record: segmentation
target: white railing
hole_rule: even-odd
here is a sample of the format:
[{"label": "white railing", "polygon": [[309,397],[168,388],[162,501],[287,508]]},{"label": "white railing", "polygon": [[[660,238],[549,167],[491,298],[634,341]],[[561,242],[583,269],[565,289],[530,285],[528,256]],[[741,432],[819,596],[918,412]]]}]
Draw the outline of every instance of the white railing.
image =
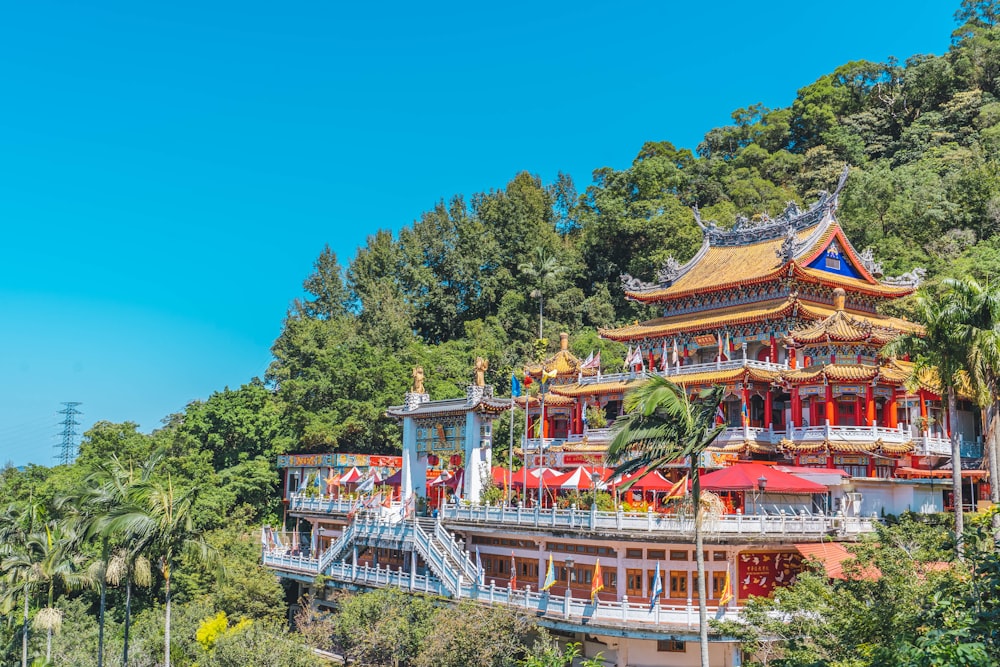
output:
[{"label": "white railing", "polygon": [[745,368],[754,368],[764,370],[780,371],[789,369],[788,364],[754,360],[746,358],[724,360],[677,366],[672,364],[664,371],[658,369],[649,369],[638,372],[624,372],[599,375],[579,378],[579,384],[584,385],[603,383],[620,382],[647,378],[653,375],[664,377],[671,377],[715,371],[734,370]]},{"label": "white railing", "polygon": [[320,513],[349,513],[355,506],[357,502],[355,499],[343,498],[337,498],[330,496],[309,496],[298,493],[293,493],[289,499],[289,510],[308,511]]},{"label": "white railing", "polygon": [[336,557],[340,555],[354,540],[356,532],[356,523],[352,522],[344,530],[340,537],[332,543],[322,555],[319,560],[319,569],[321,571],[330,565]]},{"label": "white railing", "polygon": [[424,559],[430,568],[441,580],[451,595],[461,597],[463,574],[453,570],[448,561],[447,557],[435,548],[430,538],[423,530],[419,524],[406,522],[413,530],[413,544],[415,549]]},{"label": "white railing", "polygon": [[435,522],[434,533],[437,540],[445,549],[453,560],[460,565],[467,580],[474,580],[478,575],[475,566],[472,562],[467,551],[458,546],[453,535],[442,526],[440,522]]},{"label": "white railing", "polygon": [[913,455],[918,456],[951,456],[951,442],[949,438],[943,437],[919,437],[913,439],[914,443],[914,450]]},{"label": "white railing", "polygon": [[[694,532],[694,518],[676,514],[667,515],[654,512],[606,512],[571,509],[548,509],[498,506],[494,507],[470,504],[462,506],[448,505],[441,510],[443,520],[463,524],[516,526],[566,530],[653,534],[660,537],[691,537]],[[703,526],[704,534],[714,536],[769,536],[783,539],[789,536],[821,536],[833,533],[848,535],[873,532],[878,519],[810,514],[804,511],[799,514],[786,513],[770,514],[726,515],[705,519]]]},{"label": "white railing", "polygon": [[[439,579],[429,574],[418,574],[413,568],[408,572],[401,567],[396,569],[365,565],[359,566],[344,561],[332,563],[322,571],[324,575],[336,581],[372,587],[396,587],[410,592],[469,598],[484,603],[513,607],[530,614],[564,621],[604,627],[677,627],[696,628],[698,623],[697,605],[692,602],[682,605],[638,603],[629,601],[626,595],[619,601],[593,600],[532,591],[531,586],[514,590],[507,586],[496,586],[494,580],[481,587],[474,582],[462,582],[459,594],[455,594]],[[300,574],[319,574],[318,560],[286,556],[273,552],[265,552],[263,561],[266,566],[282,571]],[[741,609],[734,605],[725,607],[708,606],[712,618],[723,620],[736,620]]]}]

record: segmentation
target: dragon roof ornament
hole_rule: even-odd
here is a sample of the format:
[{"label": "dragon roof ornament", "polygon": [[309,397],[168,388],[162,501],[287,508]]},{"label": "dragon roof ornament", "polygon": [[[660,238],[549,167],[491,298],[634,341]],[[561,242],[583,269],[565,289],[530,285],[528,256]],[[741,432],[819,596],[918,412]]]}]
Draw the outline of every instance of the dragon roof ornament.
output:
[{"label": "dragon roof ornament", "polygon": [[720,229],[715,221],[703,222],[697,208],[694,208],[695,220],[708,242],[715,246],[726,246],[745,245],[787,236],[790,229],[797,232],[817,224],[826,216],[837,208],[840,193],[846,183],[849,169],[845,164],[833,194],[822,190],[817,201],[803,212],[795,202],[789,202],[782,213],[773,218],[765,213],[753,219],[740,215],[731,229],[727,230]]}]

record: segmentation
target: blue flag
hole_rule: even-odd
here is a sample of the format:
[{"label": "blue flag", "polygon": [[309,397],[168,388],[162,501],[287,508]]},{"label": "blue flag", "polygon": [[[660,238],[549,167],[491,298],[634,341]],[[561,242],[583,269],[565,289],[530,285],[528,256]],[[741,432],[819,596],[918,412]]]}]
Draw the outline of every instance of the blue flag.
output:
[{"label": "blue flag", "polygon": [[660,564],[657,562],[655,574],[650,595],[650,610],[654,609],[662,592],[662,582],[660,572]]},{"label": "blue flag", "polygon": [[520,397],[522,392],[521,384],[516,375],[512,374],[511,377],[511,397]]},{"label": "blue flag", "polygon": [[484,583],[484,572],[483,568],[480,553],[478,545],[476,548],[476,567],[478,580],[478,585],[482,586]]}]

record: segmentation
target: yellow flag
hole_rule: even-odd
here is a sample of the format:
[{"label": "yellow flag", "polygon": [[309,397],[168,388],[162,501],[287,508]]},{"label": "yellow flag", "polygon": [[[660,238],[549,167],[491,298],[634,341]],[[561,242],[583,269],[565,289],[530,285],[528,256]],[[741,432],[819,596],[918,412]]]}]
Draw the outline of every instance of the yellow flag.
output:
[{"label": "yellow flag", "polygon": [[728,566],[727,565],[726,575],[723,588],[719,598],[719,606],[724,606],[733,599],[732,585]]},{"label": "yellow flag", "polygon": [[553,379],[557,376],[557,371],[554,369],[547,371],[543,369],[541,376],[543,382],[547,382]]},{"label": "yellow flag", "polygon": [[602,572],[601,569],[599,559],[597,559],[595,565],[592,581],[591,594],[591,599],[595,600],[599,592],[604,589]]}]

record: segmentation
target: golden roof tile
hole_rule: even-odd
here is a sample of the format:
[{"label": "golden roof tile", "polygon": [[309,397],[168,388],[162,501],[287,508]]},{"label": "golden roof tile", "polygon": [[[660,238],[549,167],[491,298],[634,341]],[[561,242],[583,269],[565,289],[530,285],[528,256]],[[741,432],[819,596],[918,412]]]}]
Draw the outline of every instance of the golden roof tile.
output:
[{"label": "golden roof tile", "polygon": [[605,338],[618,341],[628,341],[663,337],[680,333],[692,333],[700,331],[715,330],[725,325],[744,324],[787,317],[795,308],[797,301],[791,298],[783,298],[756,303],[659,318],[614,329],[599,329],[599,334]]}]

